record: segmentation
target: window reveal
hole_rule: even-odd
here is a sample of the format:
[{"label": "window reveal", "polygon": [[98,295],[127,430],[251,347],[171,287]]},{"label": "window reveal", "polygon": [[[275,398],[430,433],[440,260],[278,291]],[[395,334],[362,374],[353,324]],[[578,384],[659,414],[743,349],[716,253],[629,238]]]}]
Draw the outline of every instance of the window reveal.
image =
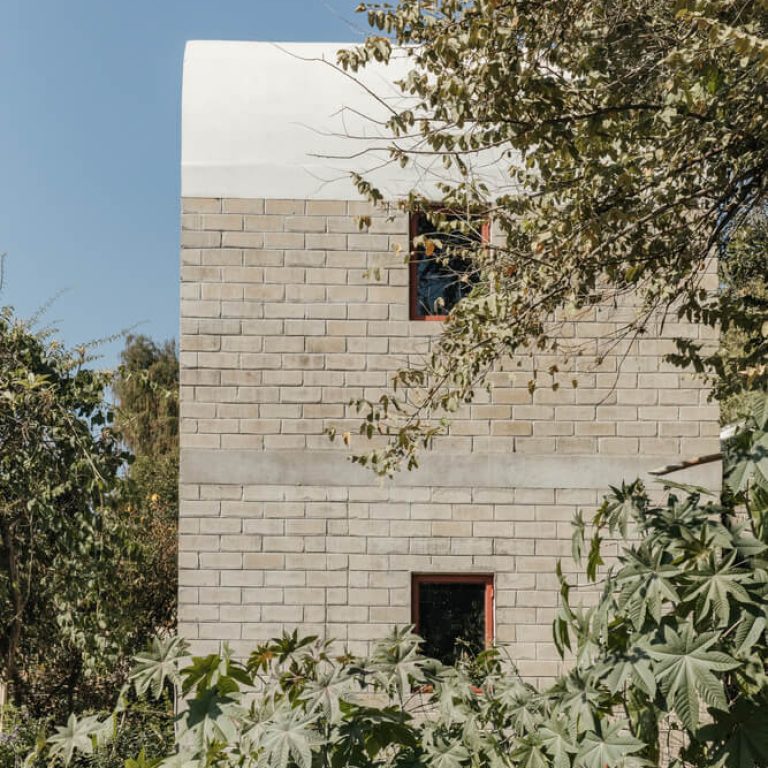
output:
[{"label": "window reveal", "polygon": [[493,644],[493,577],[489,575],[418,575],[413,577],[412,588],[412,618],[417,633],[425,640],[421,650],[426,656],[437,659],[446,665],[453,665],[464,654],[474,656]]},{"label": "window reveal", "polygon": [[[479,220],[470,232],[462,232],[457,229],[451,232],[442,231],[438,232],[424,212],[411,213],[410,222],[410,316],[412,320],[432,320],[445,318],[453,307],[472,290],[475,279],[470,262],[459,253],[450,253],[452,248],[458,249],[470,247],[474,243],[489,242],[489,222]],[[419,237],[424,237],[433,242],[428,249],[413,242]],[[449,219],[459,220],[459,215],[450,215]]]}]

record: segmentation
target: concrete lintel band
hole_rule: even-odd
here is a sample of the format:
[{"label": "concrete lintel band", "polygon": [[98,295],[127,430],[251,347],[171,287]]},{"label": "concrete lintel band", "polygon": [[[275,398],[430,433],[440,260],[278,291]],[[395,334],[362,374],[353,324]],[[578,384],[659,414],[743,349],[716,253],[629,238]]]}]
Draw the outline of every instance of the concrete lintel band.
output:
[{"label": "concrete lintel band", "polygon": [[[334,487],[392,485],[400,487],[451,487],[601,489],[640,477],[649,481],[648,471],[670,463],[670,456],[629,457],[545,456],[510,454],[474,454],[470,455],[434,454],[424,456],[419,469],[411,472],[404,471],[391,480],[380,480],[371,471],[350,463],[344,455],[330,451],[265,452],[254,450],[220,450],[186,449],[182,452],[181,481],[188,484],[326,486]],[[711,486],[718,472],[709,466],[687,469],[670,476],[674,481]]]}]

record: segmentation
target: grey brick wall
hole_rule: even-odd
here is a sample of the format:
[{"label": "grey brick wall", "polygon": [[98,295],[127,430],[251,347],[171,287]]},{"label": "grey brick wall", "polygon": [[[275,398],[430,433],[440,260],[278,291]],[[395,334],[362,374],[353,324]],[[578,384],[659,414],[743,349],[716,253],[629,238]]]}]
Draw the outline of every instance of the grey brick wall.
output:
[{"label": "grey brick wall", "polygon": [[[591,513],[609,483],[631,478],[663,463],[718,450],[718,412],[699,381],[662,363],[670,341],[649,336],[628,348],[619,344],[596,370],[585,357],[569,367],[554,358],[524,356],[492,375],[494,390],[460,413],[419,471],[385,483],[347,462],[347,449],[324,436],[327,427],[356,432],[358,422],[350,398],[379,396],[393,371],[426,350],[440,323],[409,321],[407,267],[391,251],[408,247],[405,215],[392,220],[362,202],[188,198],[183,200],[181,313],[182,451],[180,542],[180,630],[199,652],[215,649],[225,639],[240,653],[287,627],[330,636],[361,653],[392,624],[410,622],[410,576],[416,572],[494,573],[496,636],[529,677],[549,677],[558,670],[549,630],[558,587],[553,572],[558,556],[569,566],[570,519],[577,507]],[[564,325],[564,340],[596,352],[598,337],[614,329],[621,316],[597,311]],[[557,362],[559,390],[543,387],[530,394],[527,385],[534,369],[545,370]],[[372,215],[371,228],[360,233],[355,216]],[[667,326],[667,335],[698,330]]]}]

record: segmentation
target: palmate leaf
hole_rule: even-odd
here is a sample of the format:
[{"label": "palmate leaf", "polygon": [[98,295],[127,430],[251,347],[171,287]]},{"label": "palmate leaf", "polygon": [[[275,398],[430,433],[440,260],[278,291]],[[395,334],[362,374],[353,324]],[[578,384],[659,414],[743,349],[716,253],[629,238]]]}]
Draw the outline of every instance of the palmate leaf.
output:
[{"label": "palmate leaf", "polygon": [[606,708],[608,704],[606,691],[596,685],[597,679],[593,674],[584,672],[580,670],[572,670],[566,677],[562,679],[553,687],[552,691],[558,694],[558,709],[572,724],[577,734],[596,729],[599,716]]},{"label": "palmate leaf", "polygon": [[726,484],[735,495],[744,491],[750,486],[768,488],[768,433],[758,433],[754,435],[749,431],[742,431],[728,441],[726,454],[727,460]]},{"label": "palmate leaf", "polygon": [[[674,550],[680,548],[682,539],[683,546],[692,538],[696,538],[700,536],[702,528],[706,528],[711,521],[712,509],[700,506],[698,495],[689,496],[681,501],[675,494],[670,494],[667,499],[667,503],[664,507],[652,508],[648,510],[642,522],[642,527],[645,532],[652,535],[655,540],[663,542]],[[730,539],[730,533],[723,528],[722,546],[728,546]]]},{"label": "palmate leaf", "polygon": [[[768,547],[748,529],[748,523],[737,526],[734,526],[732,530],[733,546],[742,558],[757,557],[765,553]],[[758,526],[762,527],[764,515],[758,510],[752,510],[754,515],[756,512],[760,518],[756,521]]]},{"label": "palmate leaf", "polygon": [[461,768],[469,762],[470,754],[466,747],[459,741],[450,741],[440,738],[436,738],[428,741],[425,745],[425,750],[428,764],[433,768]]},{"label": "palmate leaf", "polygon": [[178,669],[178,663],[180,659],[186,656],[188,646],[182,638],[173,636],[164,639],[157,637],[153,638],[150,649],[134,656],[134,665],[129,678],[134,685],[137,695],[142,696],[149,690],[156,699],[160,697],[166,684],[179,685],[181,681]]},{"label": "palmate leaf", "polygon": [[635,686],[652,698],[656,692],[656,680],[653,673],[651,660],[646,649],[639,646],[633,646],[623,653],[609,656],[603,664],[595,668],[595,672],[604,682],[611,693],[618,693],[629,685]]},{"label": "palmate leaf", "polygon": [[50,758],[59,758],[65,765],[69,765],[75,753],[80,752],[86,755],[92,754],[98,740],[99,734],[104,732],[105,724],[96,715],[79,718],[74,714],[70,714],[66,726],[56,726],[56,733],[48,738],[47,743],[51,745],[49,751]]},{"label": "palmate leaf", "polygon": [[536,737],[530,736],[518,741],[518,745],[512,753],[511,757],[519,768],[550,768],[550,762],[545,754],[539,741]]},{"label": "palmate leaf", "polygon": [[261,764],[270,768],[286,768],[290,759],[300,768],[312,768],[312,748],[318,736],[312,728],[317,716],[307,716],[300,710],[293,710],[286,706],[279,709],[269,721],[265,722],[260,746],[262,747]]},{"label": "palmate leaf", "polygon": [[611,493],[605,497],[595,519],[596,524],[606,526],[611,534],[618,530],[622,538],[626,539],[630,520],[641,513],[644,506],[645,499],[643,486],[641,481],[637,480],[629,484],[622,483],[621,489],[610,485]]},{"label": "palmate leaf", "polygon": [[664,627],[664,642],[650,645],[649,654],[654,661],[653,670],[659,684],[682,723],[693,732],[698,727],[700,700],[713,707],[723,710],[727,705],[722,682],[715,677],[714,672],[722,672],[735,668],[738,664],[733,658],[722,652],[709,650],[717,641],[719,636],[713,632],[696,635],[693,624],[685,623],[679,633],[669,626]]},{"label": "palmate leaf", "polygon": [[199,693],[190,703],[184,722],[189,731],[194,732],[200,745],[206,745],[216,741],[230,742],[235,740],[243,712],[236,699],[227,695],[220,695],[215,688],[209,688]]},{"label": "palmate leaf", "polygon": [[616,583],[620,590],[617,600],[619,610],[626,611],[635,629],[641,629],[645,622],[646,615],[650,614],[657,626],[661,620],[663,601],[678,602],[679,596],[672,579],[680,574],[680,569],[670,563],[662,563],[666,553],[660,549],[653,555],[643,546],[639,549],[631,549],[626,551],[623,557],[625,564],[616,576]]},{"label": "palmate leaf", "polygon": [[721,626],[727,624],[731,613],[731,600],[745,604],[751,603],[752,599],[742,584],[749,577],[744,571],[733,567],[738,553],[734,550],[718,564],[713,554],[706,566],[697,570],[686,573],[685,578],[693,588],[682,597],[683,602],[696,602],[696,623],[704,623],[711,617],[718,620]]},{"label": "palmate leaf", "polygon": [[601,600],[597,606],[584,607],[565,607],[561,602],[561,611],[556,618],[556,627],[558,618],[566,623],[565,629],[568,635],[569,649],[570,647],[570,635],[573,634],[576,640],[576,660],[578,668],[590,668],[600,647],[600,633],[604,626],[605,616],[604,611],[607,601]]},{"label": "palmate leaf", "polygon": [[388,636],[375,644],[370,662],[376,681],[386,690],[397,690],[402,696],[409,691],[412,683],[422,682],[424,678],[422,667],[424,659],[419,653],[419,645],[421,638],[414,634],[410,627],[400,628],[395,627]]},{"label": "palmate leaf", "polygon": [[498,702],[505,714],[511,727],[520,735],[533,731],[537,728],[542,719],[542,700],[534,688],[522,682],[519,678],[512,676],[505,676],[494,684],[493,697],[494,703]]},{"label": "palmate leaf", "polygon": [[346,768],[351,765],[363,765],[369,760],[374,760],[380,752],[396,744],[404,751],[414,750],[418,744],[416,729],[412,725],[412,719],[410,715],[397,707],[376,708],[362,706],[341,700],[340,706],[344,716],[334,732],[332,762],[334,768]]},{"label": "palmate leaf", "polygon": [[441,677],[437,691],[439,695],[437,705],[441,721],[445,725],[449,727],[455,724],[465,723],[470,712],[465,703],[467,682],[452,670],[446,670]]},{"label": "palmate leaf", "polygon": [[212,687],[216,687],[220,695],[239,691],[241,686],[250,687],[253,683],[252,679],[244,666],[232,658],[231,650],[226,644],[220,654],[213,654],[203,657],[194,657],[191,662],[180,672],[183,678],[182,692],[185,694],[196,688],[199,694]]},{"label": "palmate leaf", "polygon": [[342,668],[328,665],[327,667],[317,670],[314,678],[308,681],[300,697],[306,704],[309,712],[322,712],[331,723],[336,723],[341,717],[340,702],[343,694],[350,690],[353,679]]},{"label": "palmate leaf", "polygon": [[752,393],[749,398],[749,418],[756,429],[765,432],[768,425],[768,392],[763,391]]},{"label": "palmate leaf", "polygon": [[697,570],[706,566],[713,556],[719,557],[722,549],[732,550],[733,540],[731,532],[721,524],[710,521],[706,521],[698,530],[682,528],[679,532],[677,541],[673,544],[675,552],[679,554],[679,561],[685,568]]},{"label": "palmate leaf", "polygon": [[551,759],[553,768],[569,768],[571,760],[570,755],[577,753],[578,749],[575,743],[575,736],[566,719],[561,717],[548,720],[539,728],[538,733],[543,747]]},{"label": "palmate leaf", "polygon": [[626,764],[631,756],[644,748],[644,744],[629,734],[628,725],[624,720],[612,724],[602,733],[591,731],[585,734],[580,744],[579,750],[574,763],[575,768],[610,768]]}]

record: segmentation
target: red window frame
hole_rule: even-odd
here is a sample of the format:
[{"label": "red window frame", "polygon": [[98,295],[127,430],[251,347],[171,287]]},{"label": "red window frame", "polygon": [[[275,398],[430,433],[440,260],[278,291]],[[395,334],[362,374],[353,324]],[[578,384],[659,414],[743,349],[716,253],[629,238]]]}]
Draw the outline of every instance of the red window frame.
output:
[{"label": "red window frame", "polygon": [[[418,260],[421,258],[413,244],[415,238],[419,236],[419,219],[425,211],[412,211],[409,215],[409,312],[410,320],[421,321],[442,321],[447,318],[448,314],[423,314],[419,313],[418,292]],[[481,244],[490,244],[490,222],[486,217],[481,223]]]},{"label": "red window frame", "polygon": [[420,631],[419,588],[421,584],[480,584],[485,586],[484,603],[484,617],[485,621],[484,632],[485,645],[486,649],[493,646],[495,635],[494,598],[494,574],[452,574],[413,574],[411,582],[411,620],[417,635]]}]

